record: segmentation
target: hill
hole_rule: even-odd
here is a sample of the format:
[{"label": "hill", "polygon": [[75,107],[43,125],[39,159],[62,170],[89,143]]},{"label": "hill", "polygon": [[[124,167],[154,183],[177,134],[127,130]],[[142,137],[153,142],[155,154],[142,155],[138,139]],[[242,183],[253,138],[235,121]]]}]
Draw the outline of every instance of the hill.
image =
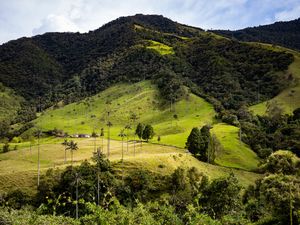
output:
[{"label": "hill", "polygon": [[[131,130],[124,130],[130,141],[134,139],[135,128],[139,122],[145,124],[150,124],[154,127],[155,135],[151,143],[175,146],[184,149],[187,138],[193,127],[201,127],[207,124],[215,124],[215,112],[212,105],[208,103],[201,98],[191,93],[185,96],[185,98],[177,102],[170,109],[170,105],[165,105],[163,100],[160,96],[159,91],[155,85],[148,81],[144,81],[133,85],[125,84],[116,85],[94,96],[90,97],[78,102],[67,105],[58,109],[50,109],[42,114],[34,123],[45,132],[56,129],[66,132],[71,135],[76,134],[90,134],[94,131],[99,134],[100,128],[104,128],[104,134],[107,138],[107,128],[106,124],[108,120],[113,124],[109,131],[112,139],[121,140],[120,131],[130,124]],[[218,153],[216,162],[220,165],[248,170],[252,170],[256,168],[258,163],[258,159],[255,154],[245,145],[241,148],[240,143],[233,140],[238,138],[238,128],[223,124],[217,124],[214,128],[212,132],[216,134],[223,147],[222,152]],[[137,114],[138,120],[134,123],[130,118],[133,113]],[[110,111],[110,118],[107,117],[107,111]],[[156,141],[159,135],[161,141]],[[230,146],[225,142],[231,142]],[[241,160],[234,160],[238,158]],[[110,102],[110,104],[105,103]]]},{"label": "hill", "polygon": [[295,20],[284,22],[277,22],[273,24],[268,25],[264,25],[256,27],[252,27],[234,31],[224,30],[214,30],[211,32],[225,36],[229,38],[233,38],[242,41],[260,42],[280,45],[291,49],[300,50],[300,18]]},{"label": "hill", "polygon": [[[114,84],[120,82],[136,82],[144,80],[158,80],[158,74],[173,76],[169,83],[164,82],[158,86],[161,91],[171,83],[177,82],[179,86],[185,85],[191,88],[192,92],[203,97],[214,105],[218,110],[227,109],[236,109],[245,104],[253,104],[256,100],[256,85],[259,80],[262,85],[269,84],[269,88],[263,90],[261,94],[262,101],[273,97],[289,84],[285,71],[293,59],[292,55],[281,52],[276,52],[242,43],[236,42],[210,34],[198,28],[191,27],[174,22],[164,17],[155,15],[137,15],[128,17],[123,17],[111,22],[96,30],[85,34],[73,33],[48,33],[30,38],[23,38],[0,45],[0,80],[4,85],[13,89],[34,106],[41,104],[38,108],[46,109],[60,101],[73,102],[104,90]],[[164,96],[169,101],[176,101],[178,97]]]},{"label": "hill", "polygon": [[[118,135],[123,128],[129,124],[134,128],[138,122],[145,124],[150,124],[154,126],[156,135],[161,136],[161,143],[183,147],[185,146],[186,138],[193,126],[202,126],[206,123],[212,123],[215,114],[213,106],[193,94],[189,94],[170,108],[170,105],[164,105],[157,86],[148,81],[134,84],[122,84],[116,85],[94,96],[90,97],[78,102],[67,105],[58,109],[51,109],[43,113],[35,122],[37,127],[41,127],[43,131],[57,129],[62,130],[70,135],[74,134],[83,133],[91,134],[94,130],[99,134],[101,126],[107,132],[107,112],[110,111],[110,120],[113,125],[111,129],[112,138],[119,139]],[[138,118],[134,125],[130,117],[134,112]],[[130,138],[133,138],[134,130],[129,130]],[[176,113],[177,119],[173,118]],[[180,138],[183,134],[185,138]]]},{"label": "hill", "polygon": [[299,82],[300,78],[300,53],[298,52],[277,46],[273,46],[265,44],[261,44],[255,43],[263,47],[275,50],[282,51],[286,51],[292,53],[294,56],[294,62],[290,65],[287,72],[293,76],[293,81],[289,87],[283,90],[280,94],[269,100],[252,106],[250,108],[255,114],[264,115],[266,112],[267,108],[267,104],[271,102],[275,102],[283,109],[283,113],[291,114],[294,110],[300,107],[300,86]]}]

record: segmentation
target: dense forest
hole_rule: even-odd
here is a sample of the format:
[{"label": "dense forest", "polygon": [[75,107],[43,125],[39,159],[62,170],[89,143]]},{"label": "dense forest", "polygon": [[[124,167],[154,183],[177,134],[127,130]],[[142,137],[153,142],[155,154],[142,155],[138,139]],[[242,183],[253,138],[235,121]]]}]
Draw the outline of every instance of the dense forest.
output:
[{"label": "dense forest", "polygon": [[256,27],[247,28],[239,30],[234,31],[224,30],[213,30],[212,32],[225,36],[229,38],[236,39],[241,41],[262,42],[267,43],[274,44],[286,47],[291,49],[300,50],[300,44],[298,40],[300,39],[300,19],[290,21],[286,22],[277,22],[273,24],[268,25],[264,25]]}]

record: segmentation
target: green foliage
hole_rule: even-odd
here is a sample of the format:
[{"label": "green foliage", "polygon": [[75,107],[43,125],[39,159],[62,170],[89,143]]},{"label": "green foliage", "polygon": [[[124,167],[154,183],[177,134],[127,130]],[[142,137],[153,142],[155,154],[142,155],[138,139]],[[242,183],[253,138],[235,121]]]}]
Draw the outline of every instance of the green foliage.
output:
[{"label": "green foliage", "polygon": [[272,151],[283,149],[290,150],[298,156],[300,155],[300,130],[299,121],[293,115],[287,116],[289,115],[283,116],[279,114],[271,116],[258,116],[250,122],[243,122],[241,123],[243,135],[242,136],[242,140],[246,143],[262,158],[267,157]]},{"label": "green foliage", "polygon": [[0,224],[3,225],[13,225],[11,224],[18,225],[50,225],[48,224],[55,225],[79,225],[80,223],[69,217],[65,216],[40,215],[38,212],[33,211],[30,209],[15,210],[10,208],[0,208]]},{"label": "green foliage", "polygon": [[206,125],[201,128],[201,130],[200,130],[197,128],[193,128],[189,136],[188,137],[186,144],[186,148],[199,159],[203,161],[207,161],[207,158],[208,154],[207,154],[210,137],[209,128],[210,130],[209,126]]},{"label": "green foliage", "polygon": [[162,97],[168,101],[173,102],[175,102],[181,99],[187,95],[187,91],[183,84],[182,78],[174,72],[170,70],[166,69],[165,70],[161,70],[156,76],[154,81],[157,85],[160,91]]},{"label": "green foliage", "polygon": [[240,194],[241,187],[238,182],[237,178],[231,173],[228,177],[216,179],[209,185],[205,188],[203,192],[203,196],[199,199],[199,203],[203,206],[203,210],[209,215],[213,218],[217,218],[219,219],[226,215],[233,215],[237,213],[241,209],[242,205]]},{"label": "green foliage", "polygon": [[1,139],[7,136],[7,135],[9,131],[9,123],[7,121],[3,120],[1,120],[0,123],[0,139]]},{"label": "green foliage", "polygon": [[225,109],[238,109],[245,104],[252,104],[257,102],[257,87],[260,91],[260,100],[268,99],[278,94],[282,89],[288,85],[290,81],[282,76],[285,74],[279,72],[287,69],[289,64],[293,61],[293,55],[282,52],[276,52],[249,45],[245,43],[241,43],[222,38],[217,39],[210,35],[204,35],[193,39],[188,45],[181,45],[174,49],[181,58],[185,59],[186,67],[190,69],[187,73],[188,78],[199,87],[201,87],[204,93],[218,100]]},{"label": "green foliage", "polygon": [[277,22],[273,24],[260,26],[256,27],[247,28],[240,30],[234,31],[222,30],[218,30],[212,31],[218,34],[223,35],[227,37],[243,41],[248,41],[261,42],[281,45],[289,48],[294,49],[300,50],[300,45],[298,40],[300,39],[300,34],[299,30],[300,24],[300,19],[284,22]]},{"label": "green foliage", "polygon": [[2,148],[2,152],[5,153],[10,151],[10,145],[7,143],[5,143]]},{"label": "green foliage", "polygon": [[153,138],[154,134],[154,130],[152,126],[148,124],[147,124],[144,129],[142,134],[142,138],[148,142],[148,140]]},{"label": "green foliage", "polygon": [[21,209],[21,207],[26,206],[24,205],[30,204],[30,197],[26,193],[19,189],[15,189],[8,192],[6,196],[4,197],[5,205],[10,207],[14,209]]},{"label": "green foliage", "polygon": [[140,123],[139,123],[136,128],[135,134],[138,135],[139,139],[142,139],[144,129],[144,125]]},{"label": "green foliage", "polygon": [[275,173],[289,175],[293,175],[300,174],[300,160],[297,156],[292,153],[288,151],[277,151],[269,156],[265,161],[260,167],[260,169],[264,172]]},{"label": "green foliage", "polygon": [[258,225],[259,224],[277,224],[279,225],[290,224],[291,217],[294,222],[293,224],[297,224],[298,217],[297,212],[300,206],[300,198],[299,191],[300,186],[299,177],[295,176],[286,175],[280,174],[272,174],[264,177],[257,181],[255,187],[251,186],[248,188],[244,196],[244,201],[246,204],[246,211],[248,215],[252,221],[259,221]]}]

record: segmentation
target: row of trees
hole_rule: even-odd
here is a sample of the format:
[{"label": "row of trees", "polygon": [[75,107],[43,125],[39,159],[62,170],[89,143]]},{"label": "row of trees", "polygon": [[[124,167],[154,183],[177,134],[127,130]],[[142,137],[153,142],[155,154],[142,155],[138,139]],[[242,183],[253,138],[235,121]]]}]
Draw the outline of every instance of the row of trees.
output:
[{"label": "row of trees", "polygon": [[68,162],[65,160],[67,160],[66,157],[68,149],[71,153],[71,163],[73,166],[73,155],[74,151],[77,151],[79,149],[77,143],[73,141],[74,140],[69,141],[66,139],[65,138],[64,142],[60,143],[64,146],[64,149],[65,147],[64,152],[65,150],[64,163]]}]

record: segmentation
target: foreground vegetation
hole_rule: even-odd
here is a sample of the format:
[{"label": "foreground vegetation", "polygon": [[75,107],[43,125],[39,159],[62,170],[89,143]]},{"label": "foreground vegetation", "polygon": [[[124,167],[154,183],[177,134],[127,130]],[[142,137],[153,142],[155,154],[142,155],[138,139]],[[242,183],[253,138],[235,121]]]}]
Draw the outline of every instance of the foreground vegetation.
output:
[{"label": "foreground vegetation", "polygon": [[50,224],[61,224],[64,217],[67,224],[200,224],[276,224],[280,225],[289,224],[294,225],[298,224],[300,217],[299,213],[300,201],[299,191],[300,187],[299,177],[300,167],[299,158],[288,152],[282,152],[271,155],[260,168],[262,172],[271,172],[258,180],[255,185],[250,185],[243,193],[237,178],[232,174],[212,180],[194,167],[187,169],[179,167],[169,175],[156,174],[144,169],[132,171],[128,174],[120,173],[116,174],[112,169],[109,161],[105,159],[103,154],[99,152],[94,155],[94,163],[84,162],[78,166],[70,166],[62,170],[49,170],[42,177],[37,193],[32,198],[20,190],[11,191],[1,197],[2,208],[0,210],[2,224]]}]

